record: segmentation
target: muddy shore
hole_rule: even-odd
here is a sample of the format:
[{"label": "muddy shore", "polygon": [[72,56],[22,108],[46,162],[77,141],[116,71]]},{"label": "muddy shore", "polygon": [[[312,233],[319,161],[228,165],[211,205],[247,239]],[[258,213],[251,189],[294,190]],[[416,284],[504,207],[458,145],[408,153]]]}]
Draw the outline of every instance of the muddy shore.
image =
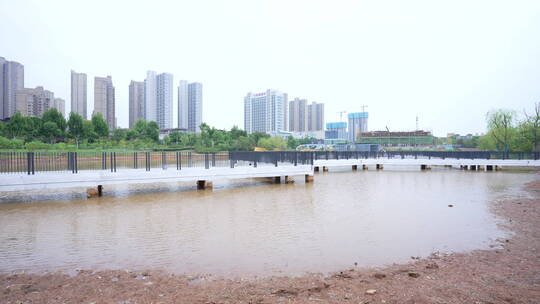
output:
[{"label": "muddy shore", "polygon": [[57,273],[37,275],[33,274],[0,274],[0,303],[540,303],[540,179],[525,186],[532,196],[528,198],[517,198],[491,202],[491,211],[501,218],[501,226],[513,232],[513,237],[498,240],[491,250],[479,250],[466,253],[443,255],[435,253],[424,259],[411,258],[410,263],[375,269],[361,269],[353,268],[329,275],[308,275],[301,277],[276,277],[260,279],[230,279],[202,278],[174,275],[156,271],[137,272],[119,271],[80,271],[74,276]]}]

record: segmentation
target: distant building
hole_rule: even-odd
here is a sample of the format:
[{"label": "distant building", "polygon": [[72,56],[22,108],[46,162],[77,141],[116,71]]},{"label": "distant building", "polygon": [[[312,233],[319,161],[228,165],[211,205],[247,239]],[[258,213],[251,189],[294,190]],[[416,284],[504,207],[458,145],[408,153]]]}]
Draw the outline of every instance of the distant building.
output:
[{"label": "distant building", "polygon": [[16,111],[16,94],[18,89],[24,88],[24,66],[17,62],[4,60],[6,59],[0,56],[0,119],[10,118]]},{"label": "distant building", "polygon": [[65,100],[60,98],[55,98],[54,101],[54,103],[52,107],[56,108],[64,117],[66,116],[65,109]]},{"label": "distant building", "polygon": [[113,85],[111,75],[106,77],[94,77],[94,110],[92,114],[101,113],[104,119],[107,123],[110,129],[116,129],[115,102],[115,89]]},{"label": "distant building", "polygon": [[144,119],[144,114],[145,109],[144,104],[144,82],[131,81],[129,87],[129,128],[132,128],[139,119]]},{"label": "distant building", "polygon": [[34,88],[21,88],[16,91],[16,106],[15,111],[20,113],[24,116],[31,116],[40,117],[49,109],[55,107],[55,102],[54,93],[50,91],[46,90],[42,87],[38,87]]},{"label": "distant building", "polygon": [[368,112],[359,112],[355,113],[348,113],[348,134],[349,140],[353,143],[357,142],[357,139],[360,133],[367,132],[368,128]]},{"label": "distant building", "polygon": [[202,84],[197,82],[189,83],[185,80],[181,80],[179,84],[178,91],[178,127],[187,129],[189,132],[196,133],[200,133],[200,126],[202,123],[202,111],[203,106],[202,93]]},{"label": "distant building", "polygon": [[144,118],[148,121],[156,121],[160,129],[169,129],[172,127],[173,113],[173,93],[172,89],[173,85],[173,75],[168,73],[163,73],[156,75],[156,72],[152,71],[148,71],[145,81],[144,103],[145,113]]},{"label": "distant building", "polygon": [[332,140],[347,140],[348,138],[347,127],[347,123],[345,122],[331,122],[326,124],[325,139]]},{"label": "distant building", "polygon": [[144,92],[145,96],[144,101],[144,107],[145,111],[144,115],[144,119],[148,121],[157,121],[157,105],[156,84],[157,86],[156,79],[156,72],[152,71],[147,71],[147,76],[144,81],[144,87],[145,85]]},{"label": "distant building", "polygon": [[323,103],[319,103],[313,102],[314,103],[308,105],[307,107],[308,117],[308,131],[323,131],[324,129],[324,105]]},{"label": "distant building", "polygon": [[358,142],[364,144],[378,144],[384,146],[429,146],[434,144],[434,137],[431,132],[420,130],[415,131],[401,131],[397,132],[381,131],[376,131],[361,133],[359,139],[358,137]]},{"label": "distant building", "polygon": [[289,102],[289,130],[295,132],[315,132],[320,131],[321,135],[324,130],[324,104],[315,102],[308,104],[307,100],[303,99],[296,98]]},{"label": "distant building", "polygon": [[78,73],[72,70],[71,73],[71,112],[77,113],[84,119],[88,119],[87,112],[87,75],[83,73]]},{"label": "distant building", "polygon": [[303,99],[296,98],[289,102],[289,131],[298,132],[303,132],[308,131],[308,113],[307,100]]},{"label": "distant building", "polygon": [[157,115],[157,122],[160,129],[165,129],[172,128],[173,118],[173,75],[168,73],[157,74],[156,80],[157,82],[156,89],[157,101],[156,105]]},{"label": "distant building", "polygon": [[276,90],[269,90],[259,93],[248,93],[244,99],[244,128],[247,133],[262,132],[266,133],[280,131],[286,131],[287,125],[287,94]]}]

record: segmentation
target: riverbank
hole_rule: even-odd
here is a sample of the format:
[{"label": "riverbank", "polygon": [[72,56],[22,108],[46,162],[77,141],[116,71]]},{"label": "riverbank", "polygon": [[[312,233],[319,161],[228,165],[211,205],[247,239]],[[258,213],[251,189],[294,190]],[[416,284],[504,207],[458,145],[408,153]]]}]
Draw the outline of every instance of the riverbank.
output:
[{"label": "riverbank", "polygon": [[492,212],[501,218],[501,225],[514,233],[512,237],[499,240],[492,250],[480,250],[464,253],[445,255],[435,253],[428,258],[422,259],[412,258],[410,263],[374,269],[351,269],[330,275],[308,275],[294,278],[278,277],[259,279],[222,279],[179,276],[156,271],[141,272],[109,271],[93,272],[80,270],[75,277],[57,273],[40,275],[20,274],[0,274],[0,303],[206,303],[405,303],[534,303],[540,299],[540,220],[540,179],[524,186],[532,196],[525,198],[511,198],[491,203]]}]

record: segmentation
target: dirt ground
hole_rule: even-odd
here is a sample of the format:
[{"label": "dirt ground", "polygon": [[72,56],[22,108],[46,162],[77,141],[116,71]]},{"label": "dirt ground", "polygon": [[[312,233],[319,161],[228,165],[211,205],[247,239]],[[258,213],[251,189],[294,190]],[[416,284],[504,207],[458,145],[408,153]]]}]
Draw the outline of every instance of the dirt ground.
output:
[{"label": "dirt ground", "polygon": [[492,211],[503,219],[503,227],[516,233],[509,239],[502,239],[490,250],[480,250],[467,253],[444,255],[434,253],[429,258],[421,259],[412,258],[410,263],[375,269],[351,269],[329,275],[309,275],[294,278],[278,277],[259,279],[233,279],[181,276],[154,271],[141,272],[109,271],[96,272],[80,270],[75,277],[57,273],[40,275],[22,274],[0,274],[0,303],[231,303],[436,303],[540,303],[540,179],[525,186],[534,197],[492,202]]}]

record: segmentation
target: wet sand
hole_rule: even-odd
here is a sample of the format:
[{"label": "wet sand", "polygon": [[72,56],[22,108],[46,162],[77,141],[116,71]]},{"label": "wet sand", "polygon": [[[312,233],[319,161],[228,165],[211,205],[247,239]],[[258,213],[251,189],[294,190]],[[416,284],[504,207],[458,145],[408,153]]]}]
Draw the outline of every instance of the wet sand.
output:
[{"label": "wet sand", "polygon": [[532,196],[527,198],[511,198],[492,202],[490,206],[492,212],[500,217],[503,228],[513,232],[513,236],[506,239],[501,239],[489,250],[478,250],[466,253],[444,254],[435,253],[424,259],[411,258],[409,263],[374,269],[355,268],[352,264],[350,269],[328,275],[315,274],[298,277],[276,277],[241,279],[230,279],[209,277],[181,276],[158,271],[137,272],[121,271],[79,271],[74,277],[59,273],[45,274],[0,274],[0,303],[7,303],[540,303],[540,179],[524,186]]}]

